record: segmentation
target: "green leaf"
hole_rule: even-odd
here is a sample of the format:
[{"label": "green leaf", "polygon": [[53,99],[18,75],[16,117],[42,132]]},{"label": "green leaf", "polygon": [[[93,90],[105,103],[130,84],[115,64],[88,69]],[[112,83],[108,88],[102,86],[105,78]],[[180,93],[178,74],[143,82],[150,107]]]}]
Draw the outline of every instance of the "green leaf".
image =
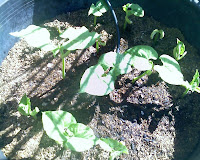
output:
[{"label": "green leaf", "polygon": [[102,69],[106,70],[110,68],[113,68],[113,76],[115,77],[121,74],[124,74],[130,72],[132,70],[131,65],[131,55],[129,54],[122,54],[114,52],[110,52],[103,54],[99,59],[98,64],[99,64],[104,68]]},{"label": "green leaf", "polygon": [[89,127],[81,123],[77,123],[75,124],[71,124],[68,128],[74,135],[74,137],[76,137],[88,139],[95,139],[95,136],[93,130]]},{"label": "green leaf", "polygon": [[87,139],[76,137],[71,137],[67,140],[69,141],[64,141],[63,144],[64,147],[77,152],[82,152],[90,149],[95,143],[96,142],[92,139]]},{"label": "green leaf", "polygon": [[144,9],[143,11],[142,7],[141,7],[137,4],[129,3],[123,6],[123,10],[126,12],[126,16],[134,15],[139,17],[143,17],[144,15]]},{"label": "green leaf", "polygon": [[18,32],[14,32],[10,33],[12,35],[16,37],[24,38],[24,39],[29,45],[33,47],[40,48],[46,51],[51,51],[56,49],[58,47],[52,44],[51,45],[50,35],[49,31],[45,28],[40,27],[35,25],[29,25],[27,28],[22,30]]},{"label": "green leaf", "polygon": [[96,3],[96,7],[94,4],[92,4],[88,13],[88,15],[93,14],[95,16],[102,16],[103,14],[103,13],[107,12],[109,8],[108,8],[107,4],[104,0],[100,0]]},{"label": "green leaf", "polygon": [[18,107],[18,110],[22,115],[29,116],[31,112],[31,104],[30,100],[26,95],[25,93],[24,95],[21,99]]},{"label": "green leaf", "polygon": [[173,50],[173,54],[175,59],[177,60],[181,60],[187,53],[187,51],[185,51],[185,47],[184,43],[177,38],[177,44],[175,48]]},{"label": "green leaf", "polygon": [[70,50],[83,49],[87,48],[91,46],[95,43],[96,39],[100,37],[100,35],[98,33],[94,32],[89,32],[89,30],[84,26],[82,27],[77,29],[70,27],[67,29],[62,33],[60,35],[61,38],[69,39],[69,40],[63,43],[61,47],[61,49]]},{"label": "green leaf", "polygon": [[31,111],[30,115],[34,118],[36,119],[37,117],[36,116],[39,112],[40,111],[38,107],[34,107],[36,108],[32,111]]},{"label": "green leaf", "polygon": [[153,30],[150,36],[151,39],[154,39],[156,34],[157,34],[161,35],[159,37],[160,39],[164,38],[164,32],[165,31],[156,29],[154,30]]},{"label": "green leaf", "polygon": [[163,66],[157,65],[154,66],[154,68],[159,74],[162,79],[166,82],[170,84],[177,85],[181,85],[185,84],[183,75],[182,75],[180,67],[177,61],[173,58],[167,55],[163,55],[161,56],[160,57],[160,58],[163,64]]},{"label": "green leaf", "polygon": [[82,152],[89,149],[94,145],[95,145],[96,140],[96,136],[94,134],[93,130],[87,126],[83,124],[79,123],[75,123],[77,124],[71,124],[68,129],[73,133],[73,136],[68,138],[69,139],[62,144],[67,148],[68,148],[77,152]]},{"label": "green leaf", "polygon": [[97,65],[89,67],[84,73],[81,79],[80,84],[80,93],[81,93],[85,92],[90,94],[93,95],[101,96],[109,94],[113,89],[114,91],[114,85],[115,79],[109,74],[108,74],[105,76],[103,76],[104,72],[104,70],[102,66],[98,64]]},{"label": "green leaf", "polygon": [[96,142],[101,146],[101,148],[109,152],[111,152],[110,159],[112,159],[112,160],[118,156],[123,153],[128,154],[128,150],[126,146],[120,142],[119,142],[116,140],[109,138],[102,138]]},{"label": "green leaf", "polygon": [[195,75],[193,77],[192,81],[190,83],[191,88],[190,89],[193,93],[195,90],[199,85],[199,73],[197,69],[196,70]]},{"label": "green leaf", "polygon": [[134,47],[133,47],[129,49],[124,53],[126,53],[130,54],[132,56],[131,63],[135,68],[141,71],[151,70],[153,66],[153,63],[149,60],[151,59],[156,60],[158,58],[158,54],[157,53],[152,47],[144,45],[139,45]]},{"label": "green leaf", "polygon": [[44,129],[49,137],[60,143],[67,140],[67,137],[65,135],[65,128],[67,128],[72,124],[77,123],[75,118],[73,117],[71,113],[63,111],[45,111],[47,112],[42,112],[42,120]]}]

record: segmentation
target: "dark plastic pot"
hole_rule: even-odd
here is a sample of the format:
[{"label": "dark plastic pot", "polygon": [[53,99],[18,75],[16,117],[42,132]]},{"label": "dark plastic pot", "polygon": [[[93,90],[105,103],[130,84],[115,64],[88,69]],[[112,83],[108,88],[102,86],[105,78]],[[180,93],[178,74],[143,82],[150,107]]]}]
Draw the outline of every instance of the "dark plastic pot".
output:
[{"label": "dark plastic pot", "polygon": [[[39,24],[45,20],[53,17],[59,14],[69,12],[80,9],[89,7],[93,3],[94,3],[98,0],[1,0],[0,3],[0,64],[6,56],[9,50],[14,44],[18,39],[14,37],[9,35],[9,33],[14,31],[18,31],[26,27],[31,24]],[[110,0],[113,7],[121,6],[128,2],[133,3],[137,3],[143,7],[146,15],[151,16],[170,27],[176,27],[180,29],[184,35],[188,42],[192,44],[200,50],[200,4],[199,0],[169,0],[165,1],[157,0],[139,0],[131,1],[125,0],[121,1],[117,0]],[[200,147],[197,146],[192,155],[189,155],[190,159],[195,160],[200,159]]]}]

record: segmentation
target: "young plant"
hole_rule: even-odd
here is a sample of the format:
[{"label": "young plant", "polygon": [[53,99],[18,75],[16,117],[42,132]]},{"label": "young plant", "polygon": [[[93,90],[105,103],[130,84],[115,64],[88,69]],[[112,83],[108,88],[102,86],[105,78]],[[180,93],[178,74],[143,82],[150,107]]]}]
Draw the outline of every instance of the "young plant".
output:
[{"label": "young plant", "polygon": [[[110,159],[112,160],[117,156],[118,156],[123,153],[128,154],[128,150],[126,146],[120,142],[117,141],[110,138],[97,138],[91,128],[81,123],[78,123],[75,118],[71,113],[64,111],[59,110],[61,111],[48,111],[42,112],[42,119],[43,127],[49,137],[54,140],[59,144],[63,146],[67,149],[78,152],[82,152],[88,150],[95,145],[100,144],[101,148],[109,152],[110,152]],[[36,120],[36,115],[39,111],[38,107],[36,107],[32,112],[31,109],[31,103],[29,98],[25,94],[20,101],[18,109],[20,113],[26,116],[33,116]]]},{"label": "young plant", "polygon": [[98,16],[99,17],[103,15],[103,13],[107,12],[109,9],[106,2],[104,1],[106,0],[100,0],[98,1],[97,1],[96,5],[92,4],[89,10],[88,15],[88,16],[92,14],[94,15],[94,26],[96,26],[96,21]]},{"label": "young plant", "polygon": [[133,84],[137,80],[145,75],[151,75],[153,70],[158,72],[161,79],[170,84],[174,85],[178,85],[182,86],[186,88],[186,94],[190,90],[200,93],[200,88],[198,87],[199,83],[199,75],[200,74],[196,73],[193,79],[194,79],[190,84],[186,81],[185,81],[179,65],[177,61],[173,58],[168,55],[161,55],[159,58],[163,64],[162,66],[158,65],[154,65],[152,60],[156,60],[158,57],[157,53],[152,47],[143,45],[139,45],[131,48],[126,51],[122,54],[117,53],[113,52],[109,52],[101,56],[99,60],[97,65],[92,66],[85,71],[81,79],[80,84],[80,93],[85,92],[94,95],[101,96],[109,94],[114,88],[115,81],[118,75],[127,73],[131,71],[133,67],[143,72],[142,74],[132,80]]},{"label": "young plant", "polygon": [[150,37],[153,41],[153,46],[157,44],[156,43],[158,42],[158,39],[163,39],[164,37],[164,32],[165,31],[156,29],[154,30],[153,30],[150,36]]},{"label": "young plant", "polygon": [[132,24],[132,22],[129,18],[129,16],[134,15],[138,17],[143,17],[144,15],[144,11],[138,4],[128,3],[127,4],[123,6],[123,9],[126,13],[125,20],[124,24],[123,29],[126,30],[127,24],[128,22],[128,24]]},{"label": "young plant", "polygon": [[174,58],[178,61],[182,59],[187,53],[187,51],[185,51],[185,47],[184,43],[177,38],[177,45],[173,50],[173,54]]},{"label": "young plant", "polygon": [[98,144],[105,150],[111,152],[110,157],[111,160],[123,153],[124,153],[128,154],[128,150],[125,145],[115,140],[108,138],[100,138],[100,139],[95,136],[93,130],[87,126],[81,123],[78,123],[71,113],[64,111],[45,111],[47,112],[42,112],[42,120],[44,129],[49,137],[54,140],[58,143],[62,145],[66,148],[77,152],[81,152],[85,151]]},{"label": "young plant", "polygon": [[26,95],[25,93],[24,95],[21,99],[18,107],[18,111],[23,115],[27,116],[31,116],[35,119],[37,118],[36,116],[39,111],[39,109],[40,108],[36,107],[35,108],[32,112],[31,108],[31,104],[30,100]]},{"label": "young plant", "polygon": [[[64,79],[65,77],[65,59],[70,53],[72,51],[79,49],[85,49],[91,46],[95,43],[99,43],[100,39],[100,35],[98,33],[94,32],[89,32],[89,31],[85,26],[75,29],[71,27],[68,28],[63,32],[58,35],[62,38],[64,38],[56,45],[51,43],[50,36],[50,32],[45,28],[33,25],[31,25],[24,29],[18,32],[14,32],[10,33],[11,35],[22,38],[31,46],[42,49],[42,50],[47,51],[52,51],[54,56],[55,56],[59,53],[62,60],[62,75]],[[96,45],[99,46],[99,45],[100,44]]]},{"label": "young plant", "polygon": [[188,91],[192,91],[192,92],[196,91],[196,92],[200,93],[199,80],[199,74],[198,70],[196,70],[195,75],[193,77],[192,81],[188,84],[186,84],[187,88],[186,86],[186,90],[183,94],[184,97],[188,92]]}]

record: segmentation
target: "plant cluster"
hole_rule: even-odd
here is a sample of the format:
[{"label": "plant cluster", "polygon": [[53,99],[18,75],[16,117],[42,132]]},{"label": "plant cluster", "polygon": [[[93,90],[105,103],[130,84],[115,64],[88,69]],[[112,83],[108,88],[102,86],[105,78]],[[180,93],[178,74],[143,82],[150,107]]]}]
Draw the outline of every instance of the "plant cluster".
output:
[{"label": "plant cluster", "polygon": [[[97,138],[91,128],[81,123],[78,123],[75,118],[71,113],[64,111],[59,110],[61,111],[48,111],[42,112],[42,119],[43,127],[49,137],[54,140],[59,144],[68,149],[78,152],[82,152],[88,150],[95,145],[100,145],[101,148],[109,152],[110,152],[110,160],[112,160],[117,156],[118,156],[123,153],[128,154],[128,150],[125,145],[121,142],[119,142],[116,140],[109,138]],[[39,111],[40,110],[36,107],[31,113],[31,102],[29,98],[25,94],[22,98],[19,104],[18,109],[20,113],[26,116],[33,116],[36,120],[36,115]]]},{"label": "plant cluster", "polygon": [[94,32],[89,32],[89,30],[84,26],[76,29],[72,27],[67,28],[64,32],[59,31],[59,37],[63,39],[56,45],[51,42],[50,36],[50,32],[45,28],[40,27],[35,25],[31,25],[24,29],[18,32],[14,32],[10,33],[11,35],[22,38],[31,46],[42,49],[42,50],[47,51],[52,51],[54,56],[55,56],[59,53],[62,60],[62,75],[64,79],[65,77],[65,57],[67,57],[70,53],[72,51],[79,49],[85,49],[91,46],[96,42],[97,49],[97,51],[99,46],[100,40],[100,36],[98,33]]},{"label": "plant cluster", "polygon": [[130,72],[132,69],[132,67],[144,72],[144,73],[137,77],[133,79],[133,83],[140,78],[145,75],[150,75],[153,71],[157,71],[162,80],[170,84],[174,85],[178,85],[182,86],[186,88],[186,93],[185,91],[184,96],[189,90],[193,92],[195,91],[199,93],[199,74],[197,69],[195,76],[190,84],[188,81],[185,81],[178,62],[175,59],[168,55],[161,55],[159,58],[164,65],[155,65],[152,60],[157,60],[159,54],[152,47],[144,45],[138,45],[127,50],[123,53],[109,52],[104,54],[100,57],[97,65],[89,67],[84,73],[81,79],[80,84],[80,92],[85,92],[93,95],[102,96],[108,94],[115,89],[114,87],[115,81],[120,74],[124,74]]},{"label": "plant cluster", "polygon": [[[188,93],[188,91],[196,92],[200,93],[199,82],[199,73],[197,69],[192,82],[185,81],[178,62],[177,61],[183,58],[186,54],[184,43],[177,39],[177,45],[173,51],[174,59],[168,55],[161,55],[159,58],[163,65],[154,64],[154,61],[158,59],[158,54],[155,49],[150,46],[144,45],[140,45],[130,48],[123,53],[109,52],[102,55],[100,57],[97,64],[88,68],[83,75],[80,82],[80,93],[86,92],[93,95],[102,96],[106,95],[115,89],[115,81],[119,75],[125,74],[129,72],[134,68],[141,70],[142,74],[132,80],[133,83],[145,75],[150,75],[155,71],[158,73],[162,80],[170,84],[183,86],[187,90],[182,94],[184,95]],[[58,143],[65,147],[78,152],[81,152],[89,149],[93,146],[99,144],[104,149],[111,152],[110,159],[113,159],[117,156],[123,153],[129,154],[125,145],[115,140],[108,138],[97,138],[94,134],[91,128],[81,123],[78,123],[71,113],[64,111],[46,111],[42,113],[42,120],[44,129],[49,137],[53,139]],[[95,32],[89,32],[85,26],[75,29],[71,27],[62,32],[58,29],[60,38],[62,38],[58,44],[52,44],[50,37],[50,32],[45,28],[33,25],[30,25],[25,29],[18,32],[14,32],[9,34],[25,39],[31,46],[42,49],[46,51],[52,51],[55,57],[59,52],[62,60],[63,67],[62,68],[62,75],[65,79],[65,57],[67,57],[71,51],[88,48],[96,43],[97,51],[98,51],[100,40],[100,35]],[[126,14],[123,28],[125,31],[127,24],[131,24],[133,22],[128,18],[132,15],[140,17],[144,17],[144,11],[138,4],[128,3],[122,7]],[[19,112],[26,116],[33,116],[36,120],[36,116],[39,111],[40,110],[36,107],[32,112],[30,100],[25,94],[21,100],[18,108]],[[104,0],[99,0],[96,5],[92,4],[89,10],[88,15],[94,14],[94,25],[96,25],[96,18],[100,16],[108,10],[108,6]],[[162,30],[155,29],[150,36],[155,43],[164,37],[164,31]]]}]

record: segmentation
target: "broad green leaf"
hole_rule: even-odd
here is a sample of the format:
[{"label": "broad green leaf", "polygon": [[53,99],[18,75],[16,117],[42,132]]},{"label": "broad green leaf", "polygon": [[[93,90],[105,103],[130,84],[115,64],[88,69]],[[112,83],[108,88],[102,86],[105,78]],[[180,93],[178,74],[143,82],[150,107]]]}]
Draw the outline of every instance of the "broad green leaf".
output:
[{"label": "broad green leaf", "polygon": [[22,30],[18,32],[14,32],[10,33],[12,35],[16,37],[24,38],[24,39],[30,46],[40,48],[46,51],[51,51],[56,49],[58,47],[52,44],[51,45],[50,35],[49,31],[45,28],[40,27],[35,25],[29,25],[27,28]]},{"label": "broad green leaf", "polygon": [[131,63],[135,68],[141,71],[151,70],[151,69],[153,65],[151,61],[149,60],[151,59],[156,60],[158,58],[158,54],[157,53],[152,47],[144,45],[139,45],[134,47],[133,47],[127,50],[125,53],[131,54],[132,58]]},{"label": "broad green leaf", "polygon": [[144,15],[144,9],[143,11],[142,7],[141,7],[137,4],[129,3],[123,6],[123,10],[125,11],[127,16],[134,15],[139,17],[143,17]]},{"label": "broad green leaf", "polygon": [[170,84],[177,85],[181,85],[185,84],[184,82],[184,78],[181,72],[180,66],[179,65],[177,61],[173,58],[167,55],[163,55],[161,56],[160,57],[160,58],[163,64],[163,66],[157,65],[154,66],[154,68],[159,74],[162,79],[166,82]]},{"label": "broad green leaf", "polygon": [[96,140],[96,136],[94,134],[93,130],[89,127],[85,125],[80,123],[75,123],[77,124],[71,124],[68,129],[73,133],[73,136],[68,138],[68,140],[64,142],[63,143],[64,146],[70,149],[78,152],[82,152],[89,149],[94,145],[95,145]]},{"label": "broad green leaf", "polygon": [[69,39],[69,40],[63,43],[61,47],[64,51],[64,49],[73,51],[71,50],[81,49],[85,49],[91,46],[95,43],[96,39],[100,37],[100,35],[98,33],[94,32],[89,32],[89,30],[84,26],[82,27],[77,29],[70,27],[67,29],[62,33],[60,35],[61,38]]},{"label": "broad green leaf", "polygon": [[77,124],[72,124],[67,128],[73,133],[74,137],[76,137],[88,139],[94,139],[96,138],[92,129],[89,127],[81,123],[75,123]]},{"label": "broad green leaf", "polygon": [[193,93],[195,90],[199,85],[199,74],[198,70],[196,70],[195,75],[193,77],[192,81],[190,83],[191,88],[190,89]]},{"label": "broad green leaf", "polygon": [[30,100],[26,95],[25,93],[24,95],[20,101],[18,108],[18,110],[22,115],[29,116],[31,112],[31,104]]},{"label": "broad green leaf", "polygon": [[73,117],[71,113],[63,111],[45,111],[47,112],[42,112],[42,120],[44,129],[49,137],[60,143],[67,140],[67,137],[65,135],[65,129],[69,127],[72,124],[77,123],[75,118]]},{"label": "broad green leaf", "polygon": [[95,141],[92,139],[88,139],[76,137],[70,137],[68,140],[63,142],[63,145],[64,147],[77,152],[82,152],[88,150],[95,145]]},{"label": "broad green leaf", "polygon": [[85,92],[90,94],[93,95],[101,96],[109,94],[113,89],[114,91],[114,85],[115,79],[109,74],[108,74],[105,76],[103,76],[105,72],[104,71],[103,67],[101,65],[97,64],[97,65],[89,67],[84,73],[81,79],[80,84],[80,91],[81,93]]},{"label": "broad green leaf", "polygon": [[126,146],[120,142],[119,142],[116,140],[109,138],[102,138],[96,142],[101,146],[101,148],[107,151],[111,152],[110,159],[112,160],[118,156],[123,153],[128,154],[128,150]]},{"label": "broad green leaf", "polygon": [[95,16],[102,16],[103,14],[103,13],[107,12],[109,8],[108,7],[105,1],[106,0],[100,0],[96,3],[96,7],[93,3],[91,6],[89,10],[88,15],[93,14]]},{"label": "broad green leaf", "polygon": [[119,74],[124,74],[129,73],[132,69],[131,64],[132,66],[131,61],[131,55],[129,54],[122,53],[124,54],[121,54],[120,58],[119,58],[115,67],[115,70],[118,70]]},{"label": "broad green leaf", "polygon": [[100,56],[99,61],[98,59],[98,64],[103,65],[101,66],[105,69],[103,70],[106,70],[111,67],[114,67],[117,62],[118,61],[119,61],[121,57],[120,54],[119,54],[115,52],[110,52],[106,53]]},{"label": "broad green leaf", "polygon": [[122,54],[114,52],[110,52],[103,54],[99,59],[98,64],[102,65],[103,69],[106,70],[110,68],[111,66],[113,69],[113,71],[114,75],[112,76],[118,76],[118,75],[127,73],[131,71],[132,70],[131,65],[131,55],[129,54]]}]

